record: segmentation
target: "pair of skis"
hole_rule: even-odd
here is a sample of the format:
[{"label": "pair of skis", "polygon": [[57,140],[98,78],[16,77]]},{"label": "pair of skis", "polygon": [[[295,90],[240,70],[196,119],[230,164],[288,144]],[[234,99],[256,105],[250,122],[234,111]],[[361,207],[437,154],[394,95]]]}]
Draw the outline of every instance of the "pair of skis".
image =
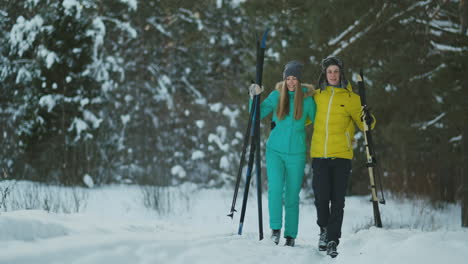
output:
[{"label": "pair of skis", "polygon": [[[262,196],[261,167],[260,144],[260,94],[254,96],[249,117],[247,128],[244,139],[244,143],[235,187],[233,199],[230,212],[227,216],[233,218],[238,191],[244,165],[247,147],[250,143],[249,157],[247,166],[245,186],[238,233],[240,236],[242,233],[250,184],[252,175],[254,161],[255,161],[256,173],[257,193],[259,225],[259,240],[263,240],[263,228],[262,205]],[[268,28],[264,33],[260,43],[257,37],[256,46],[256,79],[255,83],[261,87],[262,85],[262,79],[264,59],[264,54],[266,46],[266,37],[268,32]]]},{"label": "pair of skis", "polygon": [[385,204],[385,199],[384,197],[382,184],[380,175],[379,174],[381,194],[382,198],[379,200],[377,196],[377,189],[375,179],[376,160],[373,143],[371,131],[372,116],[369,108],[367,104],[366,96],[365,92],[363,72],[361,68],[358,78],[359,95],[361,100],[362,114],[363,123],[364,129],[364,134],[366,153],[367,160],[366,163],[366,167],[368,167],[371,191],[371,199],[373,206],[374,219],[374,223],[376,227],[382,227],[382,223],[381,218],[379,207],[379,202],[382,204]]}]

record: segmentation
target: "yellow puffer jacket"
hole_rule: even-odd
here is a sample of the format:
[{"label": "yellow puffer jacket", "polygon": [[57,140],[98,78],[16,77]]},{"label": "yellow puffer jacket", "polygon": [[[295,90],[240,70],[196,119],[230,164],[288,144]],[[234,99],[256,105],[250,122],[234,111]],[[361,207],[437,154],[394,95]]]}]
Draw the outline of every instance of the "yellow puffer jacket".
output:
[{"label": "yellow puffer jacket", "polygon": [[[353,150],[352,143],[354,139],[355,124],[363,131],[363,123],[361,120],[361,106],[360,97],[352,91],[352,86],[348,83],[346,89],[332,86],[328,86],[321,90],[317,90],[313,96],[317,106],[317,110],[314,125],[314,129],[312,138],[310,154],[312,158],[336,158],[353,159]],[[375,118],[371,128],[375,126]]]}]

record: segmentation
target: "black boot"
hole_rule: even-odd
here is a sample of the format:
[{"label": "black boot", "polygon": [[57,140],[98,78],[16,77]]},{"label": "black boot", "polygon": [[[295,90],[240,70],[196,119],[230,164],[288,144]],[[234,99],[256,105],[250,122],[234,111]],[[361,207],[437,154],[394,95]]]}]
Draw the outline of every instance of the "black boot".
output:
[{"label": "black boot", "polygon": [[327,229],[321,227],[320,230],[320,236],[318,244],[319,251],[326,251],[327,249]]},{"label": "black boot", "polygon": [[295,243],[295,239],[291,237],[287,236],[286,239],[285,246],[289,246],[294,247]]},{"label": "black boot", "polygon": [[281,230],[279,229],[277,230],[272,230],[271,239],[276,245],[279,243],[280,238],[281,234]]},{"label": "black boot", "polygon": [[334,258],[338,255],[337,248],[337,243],[334,241],[329,241],[327,244],[327,255],[328,255],[333,258]]}]

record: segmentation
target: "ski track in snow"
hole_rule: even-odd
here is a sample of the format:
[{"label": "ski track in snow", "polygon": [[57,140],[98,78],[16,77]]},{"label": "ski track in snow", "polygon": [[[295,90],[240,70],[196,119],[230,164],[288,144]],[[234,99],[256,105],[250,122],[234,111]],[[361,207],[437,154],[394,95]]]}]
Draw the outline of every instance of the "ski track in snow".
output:
[{"label": "ski track in snow", "polygon": [[441,227],[426,231],[416,228],[397,228],[408,223],[407,219],[417,217],[427,218],[422,211],[423,206],[417,204],[414,208],[406,203],[381,206],[383,222],[397,227],[382,228],[366,227],[371,220],[372,208],[366,197],[348,197],[343,227],[343,235],[339,248],[339,257],[332,259],[316,249],[318,237],[312,200],[303,199],[301,204],[299,234],[294,248],[285,247],[283,237],[277,247],[268,239],[269,235],[266,194],[263,198],[264,240],[258,241],[257,203],[254,195],[250,196],[242,236],[236,235],[240,213],[241,199],[237,200],[236,212],[232,221],[227,215],[232,197],[232,190],[217,190],[189,191],[191,200],[174,198],[172,213],[161,215],[146,209],[139,200],[139,189],[129,187],[108,187],[91,191],[87,209],[79,214],[57,214],[36,210],[27,210],[2,213],[0,217],[0,264],[17,264],[21,263],[50,264],[139,263],[143,264],[166,263],[176,264],[183,263],[240,263],[245,264],[274,263],[349,263],[413,263],[463,263],[468,257],[468,230],[460,227],[459,207],[454,206],[446,211],[430,213],[430,222],[443,222]]}]

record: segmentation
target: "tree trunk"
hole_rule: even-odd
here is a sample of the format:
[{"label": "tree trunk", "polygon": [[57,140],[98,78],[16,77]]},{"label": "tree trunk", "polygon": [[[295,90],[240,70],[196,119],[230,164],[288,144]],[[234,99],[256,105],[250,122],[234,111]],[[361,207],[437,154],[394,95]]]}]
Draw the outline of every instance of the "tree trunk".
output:
[{"label": "tree trunk", "polygon": [[462,187],[461,191],[462,209],[461,207],[462,213],[461,211],[462,219],[462,226],[464,227],[468,227],[468,110],[466,107],[465,109],[465,117],[463,133],[462,137],[463,143],[463,160],[464,160],[463,164]]},{"label": "tree trunk", "polygon": [[[465,118],[464,119],[463,126],[462,139],[463,149],[462,153],[463,157],[462,184],[461,189],[461,207],[462,227],[468,227],[468,105],[465,104],[464,109],[464,114]],[[468,81],[463,79],[463,84],[462,88],[463,88],[465,92],[464,94],[465,100],[468,99],[468,93],[466,89],[468,88]]]},{"label": "tree trunk", "polygon": [[466,34],[466,33],[468,26],[468,5],[467,0],[460,0],[460,9],[459,11],[460,15],[461,33],[462,34]]}]

